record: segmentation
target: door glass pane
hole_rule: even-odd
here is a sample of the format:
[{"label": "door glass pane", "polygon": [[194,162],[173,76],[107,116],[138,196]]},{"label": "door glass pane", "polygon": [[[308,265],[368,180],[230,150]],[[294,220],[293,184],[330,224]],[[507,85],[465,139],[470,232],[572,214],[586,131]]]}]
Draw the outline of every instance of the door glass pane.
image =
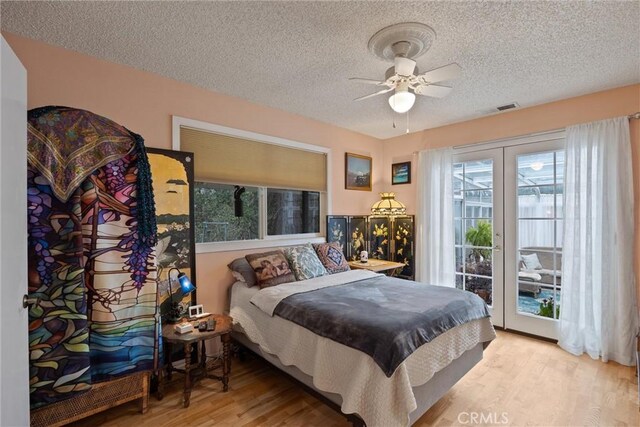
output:
[{"label": "door glass pane", "polygon": [[554,184],[555,180],[555,165],[554,160],[555,156],[555,152],[543,152],[524,155],[518,157],[518,186],[526,186],[537,185]]},{"label": "door glass pane", "polygon": [[556,207],[556,195],[558,192],[554,185],[544,185],[540,186],[522,186],[518,188],[518,212],[519,218],[554,218]]},{"label": "door glass pane", "polygon": [[464,273],[464,268],[465,266],[463,254],[464,252],[463,248],[460,246],[456,246],[455,250],[456,268],[456,272],[463,273]]},{"label": "door glass pane", "polygon": [[518,248],[537,247],[555,247],[555,225],[556,221],[553,219],[520,219],[518,222]]},{"label": "door glass pane", "polygon": [[476,161],[462,162],[454,164],[454,211],[456,271],[456,287],[479,294],[490,306],[492,302],[493,284],[493,197],[493,159]]},{"label": "door glass pane", "polygon": [[493,282],[491,277],[474,276],[470,275],[465,275],[465,289],[478,295],[485,300],[486,304],[490,306],[492,305],[492,289]]},{"label": "door glass pane", "polygon": [[493,200],[493,195],[492,190],[464,190],[465,214],[465,218],[492,218]]},{"label": "door glass pane", "polygon": [[463,220],[459,219],[455,219],[454,221],[455,237],[455,245],[462,245],[464,237],[463,228],[462,226]]},{"label": "door glass pane", "polygon": [[562,239],[564,155],[564,151],[550,151],[517,156],[518,182],[517,209],[518,257],[517,280],[518,296],[517,309],[519,313],[554,319],[558,318],[560,308],[561,290]]},{"label": "door glass pane", "polygon": [[563,245],[563,231],[564,233],[563,224],[563,220],[559,219],[555,221],[556,229],[556,246],[561,249]]},{"label": "door glass pane", "polygon": [[464,187],[465,190],[485,189],[489,189],[493,188],[493,160],[488,159],[487,160],[464,162],[464,175],[463,177]]},{"label": "door glass pane", "polygon": [[463,163],[456,163],[453,168],[453,178],[454,176],[453,185],[454,199],[462,199],[462,191],[464,187],[463,183],[464,167]]}]

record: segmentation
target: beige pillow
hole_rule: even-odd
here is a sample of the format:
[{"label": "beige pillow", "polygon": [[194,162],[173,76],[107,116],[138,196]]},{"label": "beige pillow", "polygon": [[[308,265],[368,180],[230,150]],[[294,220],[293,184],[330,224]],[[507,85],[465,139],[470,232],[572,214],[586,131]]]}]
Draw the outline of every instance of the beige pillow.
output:
[{"label": "beige pillow", "polygon": [[279,251],[273,251],[246,255],[245,258],[254,270],[257,280],[258,285],[262,288],[273,286],[284,283],[297,281],[283,252]]}]

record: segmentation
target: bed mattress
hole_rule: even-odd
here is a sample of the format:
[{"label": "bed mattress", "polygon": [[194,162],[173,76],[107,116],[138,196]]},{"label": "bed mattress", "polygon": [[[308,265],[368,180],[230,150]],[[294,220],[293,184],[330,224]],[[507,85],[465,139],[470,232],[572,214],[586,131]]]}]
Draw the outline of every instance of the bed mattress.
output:
[{"label": "bed mattress", "polygon": [[339,394],[342,398],[341,410],[346,414],[356,413],[370,426],[399,426],[409,424],[409,414],[417,408],[412,388],[425,384],[437,372],[444,368],[467,351],[482,343],[489,342],[496,336],[489,318],[475,320],[453,328],[420,347],[397,368],[391,377],[387,377],[371,357],[360,351],[315,334],[299,325],[276,316],[270,316],[251,303],[251,299],[260,291],[257,287],[250,288],[242,282],[236,282],[232,287],[230,306],[235,328],[241,331],[253,342],[259,345],[262,351],[274,355],[286,366],[296,366],[299,370],[313,378],[313,384],[316,389],[326,392]]}]

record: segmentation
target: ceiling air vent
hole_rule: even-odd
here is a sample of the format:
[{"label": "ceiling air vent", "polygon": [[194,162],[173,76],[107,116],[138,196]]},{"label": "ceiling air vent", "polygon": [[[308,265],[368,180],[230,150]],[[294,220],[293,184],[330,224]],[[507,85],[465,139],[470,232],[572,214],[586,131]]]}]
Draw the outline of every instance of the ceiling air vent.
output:
[{"label": "ceiling air vent", "polygon": [[496,107],[497,110],[499,111],[503,111],[516,108],[520,106],[518,104],[514,102],[515,103],[508,104],[501,106]]}]

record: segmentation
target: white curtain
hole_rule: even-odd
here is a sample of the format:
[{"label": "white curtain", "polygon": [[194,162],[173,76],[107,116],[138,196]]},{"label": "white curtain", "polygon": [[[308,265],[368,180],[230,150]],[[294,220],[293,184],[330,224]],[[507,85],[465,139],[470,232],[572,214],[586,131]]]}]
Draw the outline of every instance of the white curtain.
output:
[{"label": "white curtain", "polygon": [[455,270],[453,206],[452,148],[420,151],[418,160],[417,211],[417,280],[429,284],[451,287],[455,286]]},{"label": "white curtain", "polygon": [[638,331],[638,317],[633,265],[634,237],[633,202],[633,189],[629,124],[626,117],[567,127],[564,206],[565,215],[562,280],[562,302],[560,312],[559,346],[578,356],[585,352],[595,359],[601,357],[603,361],[611,360],[627,365],[635,365],[635,337]]}]

